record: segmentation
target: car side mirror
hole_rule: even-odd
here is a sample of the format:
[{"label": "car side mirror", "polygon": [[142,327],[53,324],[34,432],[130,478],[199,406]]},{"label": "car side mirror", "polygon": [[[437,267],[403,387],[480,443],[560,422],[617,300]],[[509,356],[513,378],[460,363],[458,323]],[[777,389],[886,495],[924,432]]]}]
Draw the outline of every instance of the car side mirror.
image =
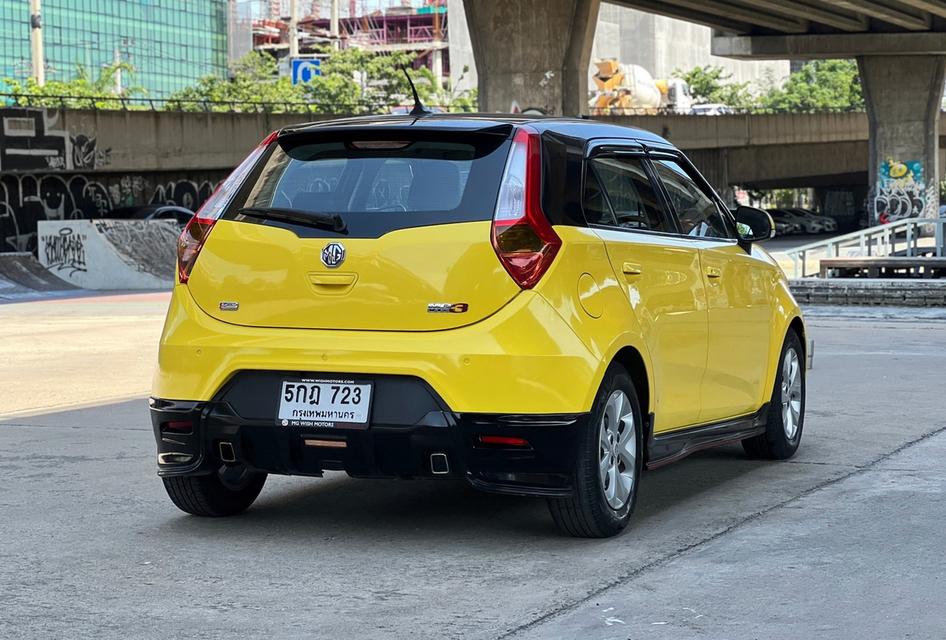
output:
[{"label": "car side mirror", "polygon": [[775,236],[775,224],[770,214],[762,209],[741,205],[734,211],[739,244],[748,247],[751,243],[767,240]]}]

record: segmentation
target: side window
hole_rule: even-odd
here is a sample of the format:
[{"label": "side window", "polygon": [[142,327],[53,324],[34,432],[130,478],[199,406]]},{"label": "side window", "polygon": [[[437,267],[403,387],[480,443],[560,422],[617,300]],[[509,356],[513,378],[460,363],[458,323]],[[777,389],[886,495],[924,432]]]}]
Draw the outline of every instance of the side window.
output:
[{"label": "side window", "polygon": [[589,224],[606,225],[610,226],[617,225],[605,196],[600,183],[589,162],[586,175],[583,199],[583,207],[586,220]]},{"label": "side window", "polygon": [[589,164],[585,193],[585,208],[589,223],[611,225],[623,228],[668,232],[674,232],[663,212],[658,198],[639,158],[604,157],[592,160]]},{"label": "side window", "polygon": [[731,237],[728,227],[714,200],[699,187],[679,163],[669,160],[657,160],[653,162],[656,172],[666,189],[676,214],[681,233],[691,236],[725,238]]}]

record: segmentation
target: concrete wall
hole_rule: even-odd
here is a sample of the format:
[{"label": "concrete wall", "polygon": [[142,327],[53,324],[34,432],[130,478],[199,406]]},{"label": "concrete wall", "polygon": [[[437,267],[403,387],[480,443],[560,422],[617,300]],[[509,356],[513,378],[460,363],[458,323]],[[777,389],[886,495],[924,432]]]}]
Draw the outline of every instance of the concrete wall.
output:
[{"label": "concrete wall", "polygon": [[106,217],[113,208],[142,204],[176,204],[196,210],[222,180],[268,132],[310,119],[300,115],[179,113],[142,111],[102,111],[0,108],[0,251],[34,250],[39,221]]},{"label": "concrete wall", "polygon": [[682,149],[711,149],[763,145],[792,144],[819,144],[849,141],[866,141],[868,137],[868,125],[866,113],[827,113],[823,114],[789,114],[698,116],[674,115],[640,116],[604,116],[595,118],[624,126],[637,127],[660,134]]},{"label": "concrete wall", "polygon": [[0,112],[0,170],[3,174],[54,171],[164,171],[224,169],[233,167],[269,132],[290,125],[338,116],[285,114],[190,113],[155,111],[115,111],[3,108]]},{"label": "concrete wall", "polygon": [[[468,91],[476,88],[478,84],[477,71],[467,22],[462,0],[447,0],[448,32],[448,43],[449,49],[451,81],[456,91]],[[464,73],[464,67],[469,69]]]},{"label": "concrete wall", "polygon": [[[227,174],[268,132],[307,120],[300,115],[79,111],[0,109],[0,251],[33,249],[38,221],[105,217],[114,207],[150,203],[173,203],[196,209]],[[832,114],[737,115],[723,116],[621,116],[602,118],[618,124],[643,128],[661,134],[689,153],[694,162],[722,192],[729,184],[769,188],[867,184],[868,119],[864,113]]]}]

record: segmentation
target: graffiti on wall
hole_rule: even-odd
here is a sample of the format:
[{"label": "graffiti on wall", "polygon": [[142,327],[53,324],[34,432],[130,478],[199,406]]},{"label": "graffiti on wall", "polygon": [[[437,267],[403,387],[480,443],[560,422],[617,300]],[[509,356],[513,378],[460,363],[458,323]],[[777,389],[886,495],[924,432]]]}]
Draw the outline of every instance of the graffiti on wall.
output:
[{"label": "graffiti on wall", "polygon": [[37,223],[42,220],[96,219],[108,217],[113,209],[124,206],[148,204],[172,204],[196,210],[214,190],[216,182],[209,180],[171,179],[155,178],[144,175],[117,175],[5,174],[0,176],[0,251],[28,251],[35,250]]},{"label": "graffiti on wall", "polygon": [[922,216],[927,204],[927,187],[924,181],[923,162],[914,160],[902,161],[889,158],[880,163],[873,198],[874,215],[877,222],[884,224],[905,218]]},{"label": "graffiti on wall", "polygon": [[111,161],[111,148],[101,149],[94,134],[83,132],[73,134],[59,127],[60,112],[56,110],[21,108],[4,108],[0,120],[0,171],[19,171],[23,172],[53,170],[67,171],[96,169],[109,165]]},{"label": "graffiti on wall", "polygon": [[[0,251],[31,251],[37,248],[37,222],[47,220],[97,219],[112,217],[113,209],[138,205],[163,204],[182,206],[195,211],[211,195],[218,181],[225,177],[225,171],[126,173],[115,172],[112,165],[112,149],[101,144],[95,131],[81,130],[81,118],[70,118],[68,128],[62,111],[57,109],[4,107],[0,109]],[[61,240],[63,258],[78,260],[82,253],[75,248],[75,238]],[[52,250],[60,251],[58,243]]]},{"label": "graffiti on wall", "polygon": [[69,227],[62,227],[55,235],[46,237],[43,249],[45,259],[44,263],[50,269],[58,271],[67,271],[70,276],[78,272],[83,272],[87,271],[85,249],[86,235],[78,232]]}]

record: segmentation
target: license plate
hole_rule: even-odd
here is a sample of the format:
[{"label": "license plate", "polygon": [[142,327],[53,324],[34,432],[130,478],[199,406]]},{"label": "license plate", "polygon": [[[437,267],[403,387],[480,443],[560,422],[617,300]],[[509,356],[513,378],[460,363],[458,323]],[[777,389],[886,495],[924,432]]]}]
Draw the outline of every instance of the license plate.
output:
[{"label": "license plate", "polygon": [[368,423],[372,384],[345,380],[300,379],[283,381],[278,406],[277,423],[283,426],[366,428]]}]

